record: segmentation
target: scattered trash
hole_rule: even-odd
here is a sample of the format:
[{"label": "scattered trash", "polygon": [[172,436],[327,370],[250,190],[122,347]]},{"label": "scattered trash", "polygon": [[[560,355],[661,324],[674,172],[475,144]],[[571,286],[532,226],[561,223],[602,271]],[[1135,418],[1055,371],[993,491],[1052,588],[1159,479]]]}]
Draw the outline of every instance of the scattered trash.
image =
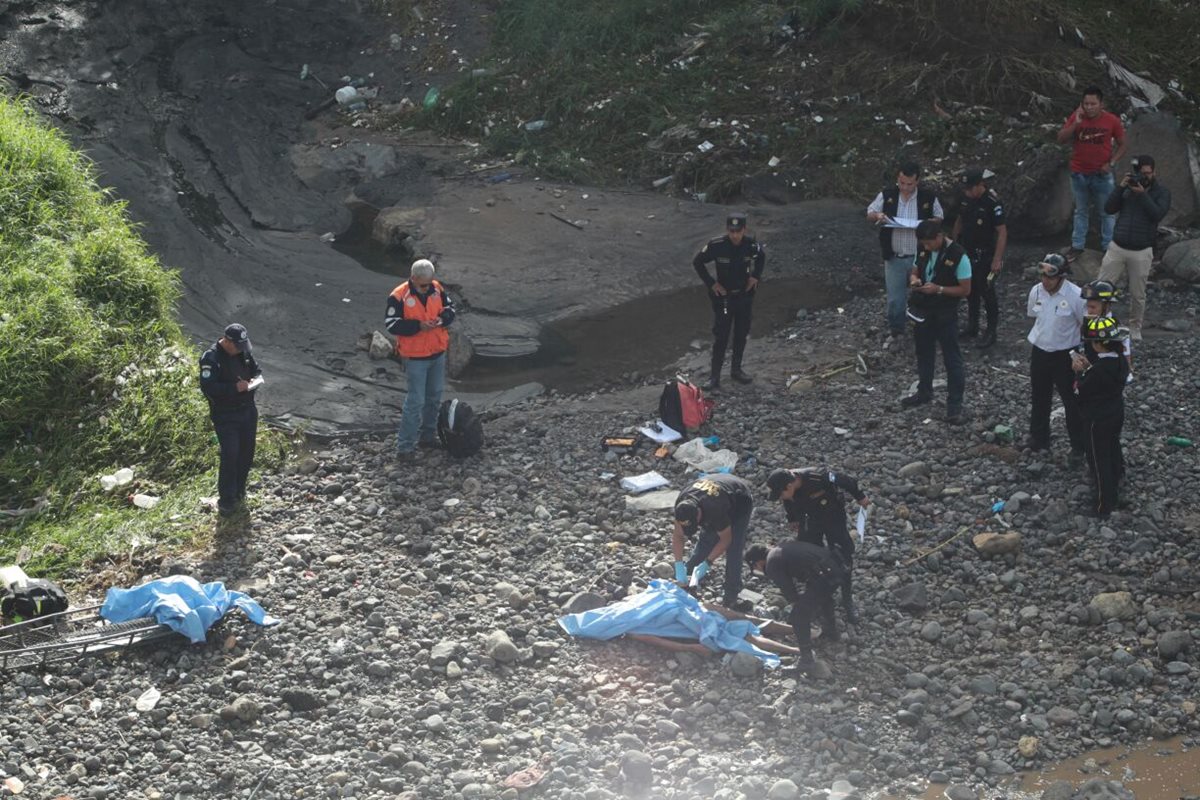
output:
[{"label": "scattered trash", "polygon": [[443,501],[442,506],[445,508],[453,508],[461,504],[461,499],[457,498],[450,498]]},{"label": "scattered trash", "polygon": [[431,86],[424,97],[422,104],[424,109],[428,111],[433,109],[437,106],[440,97],[440,93],[436,86]]},{"label": "scattered trash", "polygon": [[134,506],[146,510],[152,509],[160,503],[160,498],[150,495],[142,493],[132,495],[131,500]]},{"label": "scattered trash", "polygon": [[772,168],[777,167],[781,163],[781,159],[773,155],[768,162],[768,166]]},{"label": "scattered trash", "polygon": [[[332,232],[326,232],[319,237],[320,241],[326,243],[332,243],[336,241],[336,235]],[[321,284],[315,284],[318,286]]]},{"label": "scattered trash", "polygon": [[714,451],[709,450],[702,439],[696,438],[678,447],[673,455],[674,460],[681,461],[702,472],[716,472],[723,469],[731,469],[736,466],[738,459],[737,453],[731,450],[725,449]]},{"label": "scattered trash", "polygon": [[601,449],[607,452],[611,451],[621,455],[630,454],[635,453],[641,443],[642,439],[641,435],[637,434],[625,434],[621,435],[612,435],[603,437],[601,444]]},{"label": "scattered trash", "polygon": [[135,706],[138,711],[145,712],[153,710],[161,698],[161,692],[154,687],[150,687],[137,700]]},{"label": "scattered trash", "polygon": [[541,120],[536,120],[525,123],[524,129],[529,132],[537,132],[546,128],[548,124],[546,120],[540,119]]},{"label": "scattered trash", "polygon": [[344,106],[348,106],[359,98],[359,94],[357,88],[350,86],[344,86],[335,91],[335,98],[338,104]]},{"label": "scattered trash", "polygon": [[573,221],[553,212],[549,212],[550,216],[559,221],[569,225],[579,230],[584,230],[584,225],[577,221]]},{"label": "scattered trash", "polygon": [[488,77],[494,74],[494,70],[487,68],[476,68],[472,70],[471,75],[474,78]]},{"label": "scattered trash", "polygon": [[93,698],[89,704],[89,711],[94,714],[98,714],[102,710],[103,704],[101,700],[97,698]]},{"label": "scattered trash", "polygon": [[715,145],[709,141],[706,140],[696,147],[702,153],[707,153],[714,149]]},{"label": "scattered trash", "polygon": [[673,489],[661,489],[634,496],[630,495],[625,496],[626,507],[631,510],[642,511],[659,511],[673,508],[680,492]]},{"label": "scattered trash", "polygon": [[628,476],[621,478],[620,483],[621,488],[627,491],[639,494],[669,485],[669,481],[655,470],[633,476]]},{"label": "scattered trash", "polygon": [[712,435],[703,438],[703,441],[706,446],[715,446],[719,444],[720,440],[718,436],[714,435]]},{"label": "scattered trash", "polygon": [[1171,436],[1166,439],[1166,443],[1172,446],[1184,448],[1191,447],[1193,444],[1192,440],[1181,436]]},{"label": "scattered trash", "polygon": [[991,508],[991,513],[1001,513],[1004,509],[1005,505],[1005,501],[1001,500],[994,503]]},{"label": "scattered trash", "polygon": [[667,458],[671,453],[671,448],[666,444],[661,444],[654,452],[654,456],[659,459]]},{"label": "scattered trash", "polygon": [[683,434],[677,431],[660,420],[643,427],[639,428],[639,433],[649,439],[658,443],[669,443],[677,441],[683,438]]},{"label": "scattered trash", "polygon": [[1004,424],[997,424],[993,430],[996,442],[1003,444],[1013,443],[1014,437],[1013,429],[1009,426]]},{"label": "scattered trash", "polygon": [[496,184],[508,181],[512,179],[512,174],[508,172],[500,172],[485,179],[487,183]]},{"label": "scattered trash", "polygon": [[674,176],[673,175],[670,175],[657,179],[652,182],[652,188],[661,188],[669,183],[673,180]]},{"label": "scattered trash", "polygon": [[835,434],[841,436],[847,436],[850,432],[849,430],[844,428],[835,426],[833,430]]},{"label": "scattered trash", "polygon": [[122,468],[110,475],[105,475],[101,476],[100,481],[102,490],[108,492],[115,488],[124,486],[132,482],[134,475],[132,468]]},{"label": "scattered trash", "polygon": [[303,81],[307,79],[310,74],[309,66],[307,63],[303,65],[299,76],[299,80]]},{"label": "scattered trash", "polygon": [[537,764],[513,773],[504,779],[505,788],[514,788],[519,791],[531,788],[539,784],[544,779],[550,768],[550,756],[546,753]]}]

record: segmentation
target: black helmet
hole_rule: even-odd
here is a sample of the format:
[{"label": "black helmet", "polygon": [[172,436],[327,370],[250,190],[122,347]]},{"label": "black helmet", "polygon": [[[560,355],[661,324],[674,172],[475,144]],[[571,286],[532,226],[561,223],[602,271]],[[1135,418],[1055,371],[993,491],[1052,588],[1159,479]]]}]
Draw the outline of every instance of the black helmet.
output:
[{"label": "black helmet", "polygon": [[1082,326],[1082,338],[1086,341],[1108,342],[1122,338],[1123,334],[1116,319],[1109,317],[1094,317],[1086,320]]},{"label": "black helmet", "polygon": [[1068,275],[1070,272],[1070,267],[1065,257],[1057,253],[1050,253],[1043,257],[1039,264],[1039,272],[1047,277],[1056,277]]},{"label": "black helmet", "polygon": [[1088,300],[1100,300],[1104,302],[1111,302],[1117,297],[1117,290],[1113,283],[1105,280],[1095,280],[1088,283],[1083,286],[1081,292],[1083,299]]}]

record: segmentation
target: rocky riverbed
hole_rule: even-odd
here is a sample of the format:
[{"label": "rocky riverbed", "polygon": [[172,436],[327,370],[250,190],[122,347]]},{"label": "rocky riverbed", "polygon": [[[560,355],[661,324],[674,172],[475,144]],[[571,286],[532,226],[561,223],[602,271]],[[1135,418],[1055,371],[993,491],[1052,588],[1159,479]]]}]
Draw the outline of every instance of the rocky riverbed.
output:
[{"label": "rocky riverbed", "polygon": [[[1127,390],[1128,507],[1103,523],[1084,515],[1087,483],[1068,468],[1062,434],[1051,456],[995,441],[994,425],[1009,424],[1022,441],[1028,410],[1023,282],[1014,278],[1004,294],[1001,341],[987,356],[968,351],[968,425],[948,428],[936,406],[900,412],[896,401],[915,378],[911,351],[881,349],[882,297],[859,298],[839,309],[805,313],[789,328],[750,344],[747,366],[759,380],[721,393],[711,432],[743,457],[735,472],[757,482],[778,465],[830,464],[859,477],[875,508],[857,564],[856,591],[863,622],[847,639],[818,652],[832,674],[820,680],[739,660],[666,653],[635,643],[570,641],[554,623],[568,608],[622,597],[668,567],[668,513],[628,511],[616,478],[655,468],[680,488],[688,477],[674,460],[604,454],[598,439],[654,416],[661,380],[676,368],[693,370],[707,358],[701,350],[656,375],[585,395],[548,394],[486,415],[487,450],[462,464],[430,452],[414,467],[395,464],[390,439],[339,439],[256,484],[251,515],[219,528],[211,552],[165,559],[148,573],[184,573],[246,589],[284,623],[265,631],[231,617],[202,646],[170,645],[116,659],[6,676],[0,687],[0,769],[23,782],[29,797],[442,798],[517,797],[504,778],[536,764],[548,770],[539,790],[545,797],[774,798],[923,791],[928,783],[948,783],[953,800],[1008,793],[1017,773],[1095,747],[1196,732],[1196,639],[1200,634],[1196,545],[1200,472],[1194,451],[1169,447],[1167,435],[1195,435],[1194,335],[1151,327],[1135,351],[1136,382]],[[1149,297],[1152,319],[1195,322],[1196,294],[1155,288]],[[751,539],[762,543],[784,533],[782,512],[764,499],[756,510]],[[1020,534],[1015,550],[986,556],[972,542],[978,533]],[[1080,791],[1081,798],[1129,796],[1101,780]],[[163,694],[154,710],[137,712],[134,701],[152,686]],[[782,614],[779,595],[754,577],[769,613]],[[833,372],[861,353],[868,370]]]}]

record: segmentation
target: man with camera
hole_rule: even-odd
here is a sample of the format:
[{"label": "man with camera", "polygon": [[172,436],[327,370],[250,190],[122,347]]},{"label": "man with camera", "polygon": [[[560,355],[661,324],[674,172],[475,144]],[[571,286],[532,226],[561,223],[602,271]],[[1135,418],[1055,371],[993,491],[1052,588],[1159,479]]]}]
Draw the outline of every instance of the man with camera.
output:
[{"label": "man with camera", "polygon": [[1132,159],[1131,170],[1111,192],[1105,204],[1105,212],[1117,215],[1112,241],[1102,261],[1100,279],[1115,283],[1123,274],[1127,275],[1131,303],[1128,321],[1132,340],[1141,340],[1146,297],[1146,287],[1153,256],[1153,248],[1158,226],[1170,209],[1171,197],[1169,190],[1155,179],[1155,160],[1147,154]]},{"label": "man with camera", "polygon": [[920,250],[910,276],[909,317],[915,321],[914,336],[919,379],[917,392],[900,400],[903,408],[911,408],[931,402],[936,350],[940,343],[947,377],[947,400],[946,423],[956,425],[964,422],[963,401],[965,386],[965,369],[959,343],[957,325],[959,299],[970,294],[972,281],[971,262],[962,246],[948,239],[942,232],[940,220],[926,219],[916,227],[916,236]]}]

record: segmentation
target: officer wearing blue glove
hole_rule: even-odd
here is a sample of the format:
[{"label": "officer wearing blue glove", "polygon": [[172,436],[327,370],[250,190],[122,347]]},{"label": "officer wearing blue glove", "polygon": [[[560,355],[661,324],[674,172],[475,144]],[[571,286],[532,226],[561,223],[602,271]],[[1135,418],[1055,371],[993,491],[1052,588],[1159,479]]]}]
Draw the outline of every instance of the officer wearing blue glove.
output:
[{"label": "officer wearing blue glove", "polygon": [[[723,605],[734,610],[739,606],[738,596],[742,588],[742,554],[745,547],[753,504],[753,488],[750,483],[734,475],[716,474],[701,478],[680,493],[674,508],[674,527],[672,537],[676,581],[696,590],[711,568],[711,562],[724,555],[726,563],[723,591]],[[684,541],[697,536],[693,553],[687,562],[683,561]]]}]

